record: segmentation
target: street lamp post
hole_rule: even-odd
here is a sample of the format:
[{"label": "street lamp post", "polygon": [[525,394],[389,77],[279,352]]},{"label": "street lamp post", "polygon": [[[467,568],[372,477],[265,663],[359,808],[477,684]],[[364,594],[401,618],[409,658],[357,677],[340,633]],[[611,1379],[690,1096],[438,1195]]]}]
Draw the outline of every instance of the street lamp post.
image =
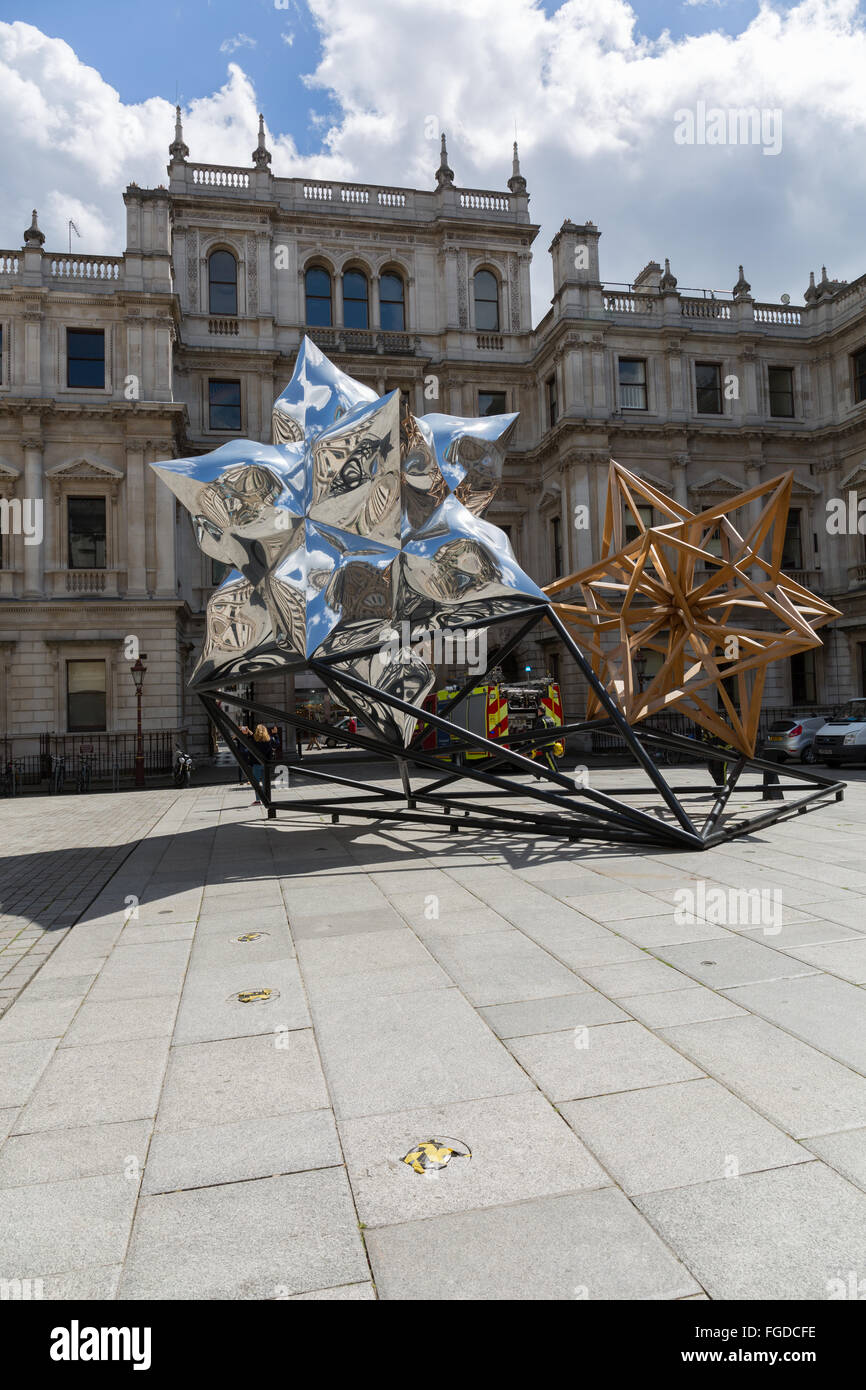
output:
[{"label": "street lamp post", "polygon": [[137,703],[137,734],[134,783],[136,787],[144,787],[145,783],[144,768],[144,757],[142,723],[142,701],[143,679],[147,669],[144,665],[142,658],[145,654],[140,654],[131,668],[131,672],[135,686]]}]

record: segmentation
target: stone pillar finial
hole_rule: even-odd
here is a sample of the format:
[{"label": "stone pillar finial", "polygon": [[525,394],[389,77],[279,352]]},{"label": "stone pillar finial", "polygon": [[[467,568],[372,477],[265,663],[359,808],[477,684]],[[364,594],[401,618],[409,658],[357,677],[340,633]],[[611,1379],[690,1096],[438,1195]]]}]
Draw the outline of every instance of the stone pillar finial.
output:
[{"label": "stone pillar finial", "polygon": [[45,241],[45,237],[38,225],[37,214],[35,207],[32,212],[32,218],[31,225],[25,231],[23,235],[23,242],[25,247],[41,247]]},{"label": "stone pillar finial", "polygon": [[513,144],[512,176],[508,181],[508,186],[513,194],[525,195],[527,191],[527,186],[525,178],[521,175],[517,140]]},{"label": "stone pillar finial", "polygon": [[180,105],[176,105],[175,136],[174,140],[169,147],[169,151],[172,161],[183,162],[189,157],[189,149],[184,140]]},{"label": "stone pillar finial", "polygon": [[263,114],[259,113],[258,141],[256,149],[252,153],[252,158],[254,166],[258,169],[263,170],[267,170],[271,162],[272,156],[266,146]]},{"label": "stone pillar finial", "polygon": [[442,132],[441,139],[441,144],[440,163],[436,173],[436,181],[438,189],[454,187],[454,173],[448,164],[448,158],[445,132]]}]

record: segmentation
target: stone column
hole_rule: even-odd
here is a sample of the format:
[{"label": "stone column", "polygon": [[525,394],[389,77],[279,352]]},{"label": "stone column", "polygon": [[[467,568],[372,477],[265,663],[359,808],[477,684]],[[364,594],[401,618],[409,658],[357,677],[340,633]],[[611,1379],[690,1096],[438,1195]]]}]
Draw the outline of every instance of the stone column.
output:
[{"label": "stone column", "polygon": [[[176,597],[177,587],[175,549],[175,499],[169,488],[155,475],[156,499],[155,507],[156,559],[156,593],[162,596]],[[154,445],[148,443],[148,461],[155,461]]]},{"label": "stone column", "polygon": [[684,507],[688,507],[687,468],[689,460],[688,454],[683,453],[675,456],[673,463],[674,500]]},{"label": "stone column", "polygon": [[333,287],[333,316],[334,326],[339,327],[343,327],[343,299],[342,276],[341,271],[334,274]]},{"label": "stone column", "polygon": [[377,275],[371,276],[370,289],[369,314],[369,329],[378,329],[381,327],[380,316],[379,279]]},{"label": "stone column", "polygon": [[[23,499],[27,513],[36,522],[38,509],[44,510],[42,442],[40,438],[25,438],[23,442],[24,450],[24,478]],[[27,538],[22,536],[24,579],[23,597],[28,598],[43,597],[44,579],[44,514],[42,520],[43,535],[38,544],[26,543]]]},{"label": "stone column", "polygon": [[[144,450],[140,443],[127,447],[126,490],[126,547],[127,593],[132,596],[145,596],[147,590],[145,556],[145,522],[146,518],[144,468]],[[157,489],[169,491],[158,479]]]}]

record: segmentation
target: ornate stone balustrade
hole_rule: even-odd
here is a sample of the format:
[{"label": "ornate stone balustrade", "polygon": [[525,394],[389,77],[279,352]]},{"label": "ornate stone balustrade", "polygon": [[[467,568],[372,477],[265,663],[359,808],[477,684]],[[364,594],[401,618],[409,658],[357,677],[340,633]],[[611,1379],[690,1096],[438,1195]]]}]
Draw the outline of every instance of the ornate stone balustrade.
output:
[{"label": "ornate stone balustrade", "polygon": [[193,184],[208,189],[248,189],[250,185],[250,170],[237,167],[202,164],[189,164],[188,167]]},{"label": "ornate stone balustrade", "polygon": [[707,298],[681,298],[681,315],[684,317],[704,319],[730,320],[732,316],[732,304],[723,301]]},{"label": "ornate stone balustrade", "polygon": [[123,257],[105,256],[67,256],[53,255],[49,258],[49,273],[52,279],[69,279],[83,281],[115,281],[119,280],[124,261]]},{"label": "ornate stone balustrade", "polygon": [[603,291],[603,304],[605,311],[616,313],[629,313],[646,314],[656,312],[659,306],[659,300],[648,295],[637,293]]}]

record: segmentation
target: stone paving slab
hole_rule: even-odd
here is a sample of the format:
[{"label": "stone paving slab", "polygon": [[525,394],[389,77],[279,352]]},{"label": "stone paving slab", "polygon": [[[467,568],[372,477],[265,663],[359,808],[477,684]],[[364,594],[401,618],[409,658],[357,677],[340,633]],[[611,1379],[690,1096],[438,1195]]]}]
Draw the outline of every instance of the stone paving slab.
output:
[{"label": "stone paving slab", "polygon": [[635,1203],[714,1299],[783,1299],[826,1300],[837,1279],[847,1284],[849,1271],[861,1271],[866,1237],[866,1195],[822,1163],[814,1162],[635,1198]]},{"label": "stone paving slab", "polygon": [[544,1198],[368,1231],[367,1244],[379,1297],[428,1301],[433,1270],[438,1299],[477,1300],[673,1299],[702,1291],[694,1278],[662,1242],[620,1191],[608,1189],[583,1194]]},{"label": "stone paving slab", "polygon": [[[804,1276],[810,1243],[838,1265],[861,1238],[866,1184],[866,991],[860,987],[866,782],[857,781],[831,817],[792,821],[705,854],[652,852],[414,826],[332,825],[316,811],[268,822],[237,785],[88,799],[97,829],[81,834],[79,802],[63,798],[36,851],[16,821],[24,803],[0,803],[0,839],[13,845],[11,875],[1,871],[0,958],[15,958],[0,985],[0,1010],[21,989],[0,1027],[0,1275],[42,1278],[45,1296],[362,1300],[381,1298],[743,1298],[742,1286],[788,1298],[828,1296]],[[674,919],[682,888],[779,888],[782,930]],[[473,1154],[426,1178],[400,1161],[411,1145],[427,1137],[467,1142]],[[280,989],[268,1004],[229,1004],[228,993],[261,985]],[[110,1220],[84,1229],[95,1203]],[[230,938],[253,931],[267,934],[243,946]],[[824,869],[809,879],[818,846]]]}]

